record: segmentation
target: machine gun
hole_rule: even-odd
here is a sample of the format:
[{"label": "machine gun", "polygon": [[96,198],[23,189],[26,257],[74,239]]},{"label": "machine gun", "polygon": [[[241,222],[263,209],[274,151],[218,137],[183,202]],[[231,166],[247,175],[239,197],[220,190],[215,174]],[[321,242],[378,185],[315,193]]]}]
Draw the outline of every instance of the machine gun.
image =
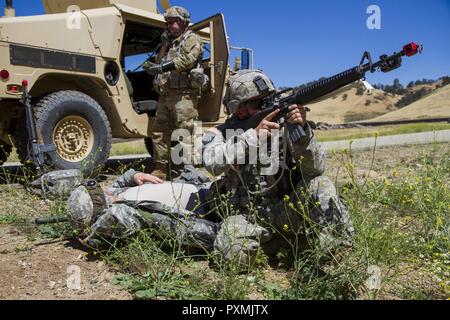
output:
[{"label": "machine gun", "polygon": [[47,153],[56,151],[56,148],[54,144],[46,145],[39,144],[34,115],[33,110],[31,103],[31,97],[28,91],[28,81],[23,79],[22,85],[23,89],[23,93],[21,101],[25,108],[26,117],[26,121],[28,136],[28,157],[32,162],[39,173],[44,169],[45,161],[45,156]]},{"label": "machine gun", "polygon": [[[366,51],[363,56],[359,65],[335,75],[325,79],[317,81],[310,85],[301,87],[295,90],[289,89],[272,94],[263,101],[262,110],[247,120],[236,122],[237,127],[246,130],[257,127],[265,117],[276,110],[281,109],[279,113],[272,121],[282,125],[286,124],[288,119],[289,107],[294,104],[306,105],[339,89],[360,80],[364,80],[367,72],[373,73],[378,70],[386,73],[398,68],[401,66],[403,56],[409,57],[422,52],[423,46],[415,43],[409,43],[403,47],[402,51],[389,56],[384,54],[380,56],[380,61],[373,63],[370,53]],[[288,124],[289,139],[293,144],[306,135],[302,126]],[[255,78],[255,83],[259,80]],[[289,90],[291,93],[287,94]]]}]

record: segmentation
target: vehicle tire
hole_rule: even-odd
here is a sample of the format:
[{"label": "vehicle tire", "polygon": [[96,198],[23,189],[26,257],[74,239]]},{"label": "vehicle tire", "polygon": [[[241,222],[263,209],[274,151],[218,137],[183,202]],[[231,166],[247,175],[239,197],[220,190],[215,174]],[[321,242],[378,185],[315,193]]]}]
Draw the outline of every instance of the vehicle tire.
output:
[{"label": "vehicle tire", "polygon": [[2,143],[4,142],[0,142],[0,165],[2,165],[8,158],[12,150],[12,146],[11,146],[7,144]]},{"label": "vehicle tire", "polygon": [[146,149],[149,154],[153,159],[154,156],[154,146],[153,142],[151,138],[145,138],[144,140]]},{"label": "vehicle tire", "polygon": [[[60,91],[47,95],[36,104],[35,109],[36,126],[45,144],[55,144],[56,152],[50,153],[46,165],[55,170],[81,169],[85,175],[93,175],[108,159],[111,147],[112,137],[110,124],[105,113],[99,104],[86,94],[76,91]],[[15,135],[19,138],[18,148],[19,158],[24,162],[27,158],[27,139],[23,139],[23,129],[20,135]]]}]

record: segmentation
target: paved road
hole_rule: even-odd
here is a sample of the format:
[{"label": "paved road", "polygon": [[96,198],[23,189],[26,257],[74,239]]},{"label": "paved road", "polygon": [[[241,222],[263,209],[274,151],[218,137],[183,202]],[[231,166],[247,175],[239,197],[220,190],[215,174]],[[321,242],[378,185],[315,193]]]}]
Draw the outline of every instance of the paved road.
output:
[{"label": "paved road", "polygon": [[[370,149],[374,147],[376,142],[376,147],[383,147],[407,145],[422,144],[427,144],[435,142],[441,143],[450,142],[450,130],[442,130],[444,131],[430,132],[426,132],[410,134],[406,134],[391,136],[382,136],[375,139],[376,137],[360,139],[356,139],[352,142],[351,147],[353,150]],[[350,140],[344,140],[342,141],[324,142],[323,145],[326,150],[342,150],[350,146]]]},{"label": "paved road", "polygon": [[[351,140],[346,140],[327,142],[322,143],[323,147],[328,151],[333,150],[342,150],[350,147],[350,141],[353,150],[359,150],[370,149],[374,147],[376,141],[376,146],[379,147],[400,146],[404,145],[427,144],[435,142],[440,143],[450,142],[450,130],[441,130],[443,131],[431,132],[427,132],[389,136],[381,136],[376,139],[374,138],[376,137]],[[131,156],[112,157],[111,160],[120,160],[139,159],[148,157],[148,155],[135,155]]]},{"label": "paved road", "polygon": [[[384,147],[405,145],[424,144],[435,142],[441,143],[450,142],[450,130],[442,130],[444,131],[430,132],[426,132],[420,133],[378,137],[377,139],[373,138],[358,139],[354,140],[351,145],[352,150],[357,150],[370,149],[374,147],[376,142],[376,147]],[[113,173],[119,168],[125,165],[131,165],[139,167],[143,165],[150,171],[152,171],[152,162],[150,157],[146,154],[142,155],[138,155],[120,156],[112,157],[108,160],[106,172]],[[326,150],[342,150],[350,147],[350,140],[327,142],[322,143]],[[19,174],[21,167],[20,163],[5,163],[2,167],[0,174],[0,183],[2,183],[1,175],[7,172],[15,174]]]}]

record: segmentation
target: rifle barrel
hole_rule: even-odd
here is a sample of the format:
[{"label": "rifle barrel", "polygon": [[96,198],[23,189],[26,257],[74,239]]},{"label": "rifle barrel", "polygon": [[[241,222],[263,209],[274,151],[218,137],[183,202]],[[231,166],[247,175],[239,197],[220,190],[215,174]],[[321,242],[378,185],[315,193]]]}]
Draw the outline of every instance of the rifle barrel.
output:
[{"label": "rifle barrel", "polygon": [[363,78],[364,74],[359,69],[359,67],[355,67],[345,71],[314,83],[308,86],[301,88],[296,91],[294,99],[295,103],[305,105],[321,97],[339,89]]},{"label": "rifle barrel", "polygon": [[[364,78],[366,73],[370,71],[374,72],[378,69],[384,72],[392,71],[400,66],[402,57],[406,56],[410,57],[422,51],[422,45],[414,43],[406,44],[401,51],[390,56],[384,55],[381,56],[379,61],[372,64],[371,61],[369,63],[352,68],[330,77],[316,82],[308,86],[298,89],[294,99],[295,103],[305,105],[317,99],[354,82]],[[371,56],[367,53],[366,53],[369,57]]]},{"label": "rifle barrel", "polygon": [[[351,84],[359,80],[364,79],[366,73],[370,71],[374,72],[378,69],[384,72],[388,72],[397,68],[401,65],[402,57],[406,56],[410,57],[422,51],[423,46],[415,43],[409,43],[403,47],[402,51],[389,56],[385,55],[380,56],[380,60],[374,63],[372,63],[369,53],[367,51],[364,55],[360,65],[309,85],[296,89],[294,93],[288,97],[279,100],[277,105],[269,102],[265,109],[248,119],[233,125],[237,128],[242,128],[246,130],[251,128],[255,128],[264,118],[268,114],[274,110],[273,107],[279,107],[286,104],[297,104],[306,105],[341,88]],[[279,97],[288,90],[275,94]],[[364,65],[363,63],[366,58],[370,61]]]},{"label": "rifle barrel", "polygon": [[35,224],[38,225],[52,224],[59,223],[68,222],[68,218],[64,216],[50,216],[52,217],[38,218],[35,220]]}]

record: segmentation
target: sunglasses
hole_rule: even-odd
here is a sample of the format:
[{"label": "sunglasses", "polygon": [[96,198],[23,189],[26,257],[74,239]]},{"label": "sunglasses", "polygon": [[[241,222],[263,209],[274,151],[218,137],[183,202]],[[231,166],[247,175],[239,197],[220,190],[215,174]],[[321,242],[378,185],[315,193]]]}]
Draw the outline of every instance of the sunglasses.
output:
[{"label": "sunglasses", "polygon": [[176,23],[181,23],[181,20],[179,19],[171,19],[167,21],[166,24],[166,25],[170,25]]}]

